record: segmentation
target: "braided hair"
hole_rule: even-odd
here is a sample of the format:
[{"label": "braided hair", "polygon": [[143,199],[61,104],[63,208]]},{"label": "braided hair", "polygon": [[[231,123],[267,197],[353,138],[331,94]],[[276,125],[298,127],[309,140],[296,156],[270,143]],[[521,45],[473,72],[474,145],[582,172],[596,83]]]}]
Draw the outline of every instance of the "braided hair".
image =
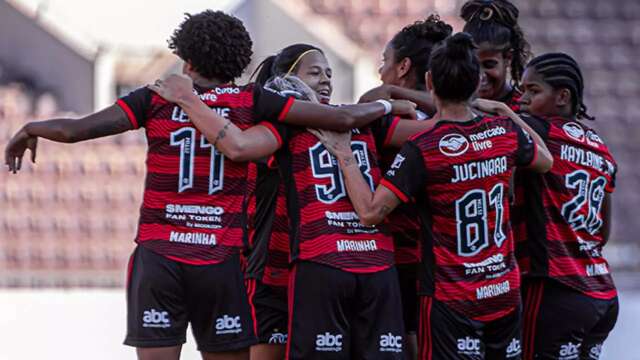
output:
[{"label": "braided hair", "polygon": [[583,103],[584,79],[581,70],[577,62],[569,55],[565,53],[547,53],[534,58],[527,64],[526,68],[532,68],[542,77],[543,81],[547,83],[554,89],[566,88],[571,92],[572,108],[572,113],[579,119],[596,120],[587,113],[587,106]]},{"label": "braided hair", "polygon": [[426,20],[418,21],[405,27],[393,37],[390,43],[395,52],[396,63],[407,57],[411,60],[411,70],[414,72],[417,83],[416,88],[423,91],[426,87],[425,80],[425,74],[429,67],[429,59],[433,46],[443,40],[452,33],[452,27],[448,24],[440,19],[439,15],[430,15]]},{"label": "braided hair", "polygon": [[284,48],[276,55],[271,55],[261,62],[253,73],[252,77],[257,74],[255,82],[263,86],[264,86],[270,78],[286,74],[295,63],[295,66],[292,70],[292,74],[296,72],[300,63],[296,63],[303,54],[309,51],[314,50],[324,54],[322,50],[312,45],[300,43],[288,46]]},{"label": "braided hair", "polygon": [[470,0],[463,5],[460,15],[465,21],[464,31],[470,33],[473,37],[476,44],[480,44],[486,42],[505,53],[512,51],[511,72],[511,77],[513,85],[517,87],[520,83],[526,62],[532,56],[530,44],[525,40],[523,32],[518,23],[519,11],[515,5],[506,0]]}]

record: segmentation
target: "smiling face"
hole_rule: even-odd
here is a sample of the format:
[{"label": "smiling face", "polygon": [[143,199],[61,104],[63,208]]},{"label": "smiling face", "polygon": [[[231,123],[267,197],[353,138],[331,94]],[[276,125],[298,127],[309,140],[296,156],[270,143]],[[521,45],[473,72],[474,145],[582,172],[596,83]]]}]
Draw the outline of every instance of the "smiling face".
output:
[{"label": "smiling face", "polygon": [[507,80],[508,73],[511,62],[511,56],[507,54],[502,50],[496,48],[490,44],[485,42],[479,45],[478,54],[482,72],[480,85],[478,91],[478,96],[482,98],[494,100],[500,100],[511,90]]},{"label": "smiling face", "polygon": [[312,51],[303,56],[294,74],[299,78],[313,90],[314,90],[320,102],[327,104],[329,103],[332,92],[332,85],[331,80],[332,74],[332,70],[324,54],[318,51]]},{"label": "smiling face", "polygon": [[523,111],[535,116],[557,116],[572,117],[571,104],[571,93],[567,88],[555,89],[543,80],[542,76],[532,68],[525,69],[522,81],[522,86],[524,93],[520,99],[522,112]]}]

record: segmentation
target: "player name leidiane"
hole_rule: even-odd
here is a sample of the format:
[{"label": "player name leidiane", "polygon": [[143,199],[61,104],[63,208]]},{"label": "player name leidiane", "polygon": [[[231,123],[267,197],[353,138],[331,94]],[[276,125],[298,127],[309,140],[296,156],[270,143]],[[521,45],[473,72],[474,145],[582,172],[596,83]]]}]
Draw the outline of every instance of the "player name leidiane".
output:
[{"label": "player name leidiane", "polygon": [[466,181],[474,180],[497,175],[504,173],[508,171],[507,160],[506,156],[499,157],[482,161],[453,165],[454,176],[451,180],[451,183],[456,183]]}]

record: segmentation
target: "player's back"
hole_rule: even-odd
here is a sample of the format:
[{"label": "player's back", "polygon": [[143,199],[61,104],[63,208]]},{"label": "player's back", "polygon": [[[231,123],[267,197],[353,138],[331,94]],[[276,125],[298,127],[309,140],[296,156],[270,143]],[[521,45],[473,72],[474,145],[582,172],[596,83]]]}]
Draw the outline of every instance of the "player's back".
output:
[{"label": "player's back", "polygon": [[609,270],[609,265],[601,254],[606,241],[601,231],[604,221],[603,205],[605,200],[605,194],[613,192],[615,185],[616,163],[606,145],[594,130],[580,122],[559,117],[524,119],[541,135],[554,159],[554,167],[547,173],[542,175],[525,172],[517,174],[518,198],[516,209],[520,226],[516,226],[519,262],[523,265],[524,275],[550,277],[572,288],[592,297],[607,299],[614,298],[616,291]]},{"label": "player's back", "polygon": [[[519,303],[519,273],[515,259],[507,202],[509,182],[514,167],[530,163],[533,159],[534,146],[530,138],[508,118],[477,118],[466,122],[441,121],[431,130],[413,137],[411,141],[423,157],[426,183],[423,194],[417,201],[425,228],[425,242],[423,254],[426,276],[421,291],[427,295],[432,295],[455,310],[473,319],[487,321],[498,318],[512,311]],[[394,171],[394,164],[387,174]]]},{"label": "player's back", "polygon": [[[136,241],[151,250],[174,260],[194,264],[209,264],[221,262],[236,252],[242,244],[243,227],[242,222],[243,200],[246,193],[247,163],[230,161],[221,154],[194,125],[182,109],[144,87],[117,101],[136,127],[145,127],[148,144],[147,173],[139,226]],[[197,88],[201,100],[219,114],[241,129],[246,129],[262,119],[261,113],[277,118],[277,110],[263,108],[264,93],[250,84],[245,86],[225,85],[207,89]]]}]

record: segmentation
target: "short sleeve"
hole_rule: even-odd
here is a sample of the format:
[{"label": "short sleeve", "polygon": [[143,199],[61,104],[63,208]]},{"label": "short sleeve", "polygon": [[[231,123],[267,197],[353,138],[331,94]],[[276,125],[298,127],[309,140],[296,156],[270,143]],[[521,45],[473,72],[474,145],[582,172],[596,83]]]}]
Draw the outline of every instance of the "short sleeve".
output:
[{"label": "short sleeve", "polygon": [[125,96],[124,96],[117,100],[116,104],[122,108],[135,129],[145,126],[147,112],[151,105],[152,94],[150,89],[143,87],[137,89]]},{"label": "short sleeve", "polygon": [[516,152],[516,166],[525,167],[531,165],[535,161],[537,153],[537,146],[528,132],[520,127],[516,125],[514,127],[517,134],[518,146]]},{"label": "short sleeve", "polygon": [[382,149],[388,145],[399,122],[400,118],[396,116],[392,115],[385,115],[372,123],[371,126],[372,132],[378,149]]},{"label": "short sleeve", "polygon": [[256,84],[253,91],[254,114],[256,119],[259,121],[273,121],[271,122],[281,121],[285,118],[294,101],[294,97],[285,97],[272,90],[266,89]]},{"label": "short sleeve", "polygon": [[381,181],[381,185],[385,186],[390,190],[403,202],[408,202],[415,198],[423,190],[426,179],[426,170],[422,153],[415,143],[408,141],[403,146],[397,155]]},{"label": "short sleeve", "polygon": [[618,169],[618,168],[617,164],[613,161],[606,160],[605,162],[607,167],[607,174],[608,172],[610,178],[605,187],[605,191],[608,193],[613,193],[615,189],[616,185],[616,180]]}]

